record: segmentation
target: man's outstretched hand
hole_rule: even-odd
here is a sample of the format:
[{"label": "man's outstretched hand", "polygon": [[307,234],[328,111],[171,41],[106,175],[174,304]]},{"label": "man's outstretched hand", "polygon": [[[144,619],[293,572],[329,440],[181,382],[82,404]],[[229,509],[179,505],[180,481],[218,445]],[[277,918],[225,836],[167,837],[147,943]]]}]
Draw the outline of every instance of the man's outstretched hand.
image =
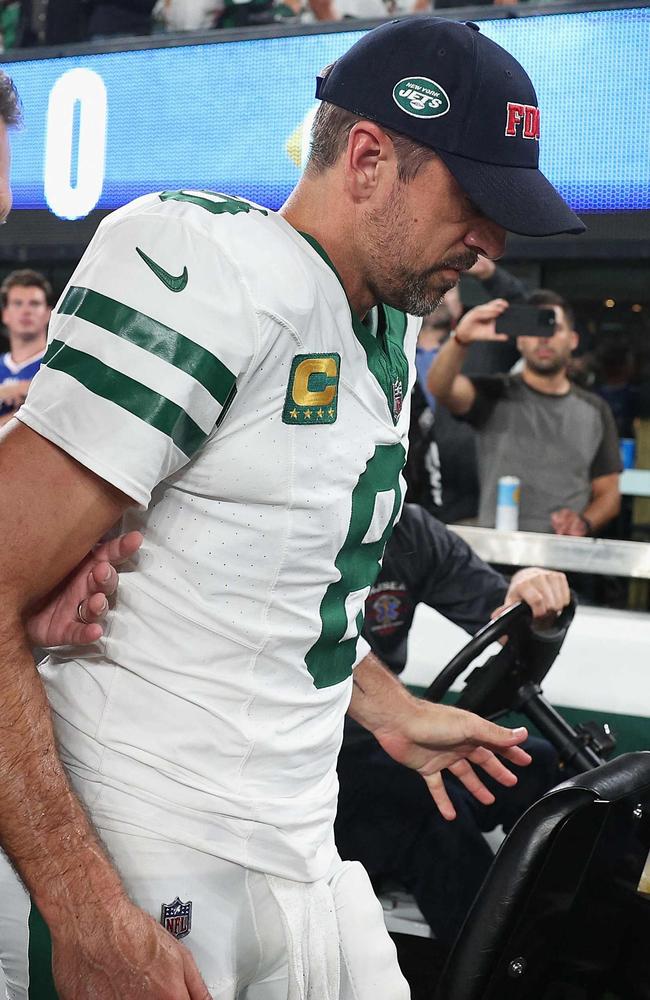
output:
[{"label": "man's outstretched hand", "polygon": [[[118,577],[116,568],[134,555],[142,544],[143,536],[136,530],[115,539],[98,545],[75,570],[52,591],[28,617],[25,624],[29,641],[33,647],[45,647],[61,645],[81,645],[94,642],[103,634],[102,620],[108,609],[108,598],[117,589]],[[85,622],[79,617],[79,610]]]},{"label": "man's outstretched hand", "polygon": [[411,708],[407,713],[400,712],[395,724],[374,730],[374,735],[387,753],[397,761],[415,770],[423,777],[442,816],[448,820],[454,820],[456,812],[445,788],[441,772],[447,768],[483,804],[488,805],[494,803],[494,797],[473,768],[477,765],[498,782],[507,787],[515,785],[518,779],[495,754],[497,754],[516,765],[525,766],[531,762],[531,756],[519,746],[529,736],[525,728],[510,729],[499,726],[466,711],[413,698]]}]

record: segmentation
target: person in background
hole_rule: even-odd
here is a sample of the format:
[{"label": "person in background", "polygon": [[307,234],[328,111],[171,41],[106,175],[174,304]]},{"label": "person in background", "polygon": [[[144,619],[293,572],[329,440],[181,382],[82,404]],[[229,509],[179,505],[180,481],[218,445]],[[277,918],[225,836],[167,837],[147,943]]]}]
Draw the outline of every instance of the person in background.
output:
[{"label": "person in background", "polygon": [[11,272],[5,279],[0,287],[0,296],[2,303],[2,320],[9,338],[9,351],[0,357],[0,427],[9,420],[24,401],[31,381],[39,368],[47,347],[47,330],[51,309],[52,290],[50,284],[42,274],[29,268]]},{"label": "person in background", "polygon": [[506,337],[498,332],[498,317],[509,305],[503,298],[469,310],[430,367],[428,389],[454,413],[477,429],[480,490],[479,524],[492,528],[495,522],[497,483],[502,476],[517,476],[521,482],[519,529],[579,536],[599,533],[619,513],[621,500],[618,479],[621,468],[617,432],[610,409],[601,398],[572,384],[566,374],[572,352],[578,344],[572,308],[562,297],[549,290],[538,290],[528,297],[531,304],[555,311],[555,326],[551,337],[517,337],[517,346],[524,360],[522,373],[475,377],[460,373],[468,346],[476,341],[505,342]]},{"label": "person in background", "polygon": [[0,71],[0,225],[5,221],[10,211],[12,203],[12,196],[10,180],[10,164],[11,156],[9,136],[10,130],[19,126],[22,119],[21,105],[14,84],[10,77]]},{"label": "person in background", "polygon": [[638,414],[638,387],[634,384],[635,358],[629,339],[622,332],[599,339],[595,352],[595,378],[594,391],[606,401],[612,411],[620,438],[629,439],[634,437],[634,424]]},{"label": "person in background", "polygon": [[[447,295],[447,301],[454,295],[458,302],[457,309],[450,305],[454,318],[452,328],[456,327],[463,314],[473,307],[497,298],[506,299],[510,304],[524,302],[532,289],[505,268],[484,257],[479,257],[475,265],[462,278],[458,286]],[[484,342],[478,341],[471,344],[466,356],[462,371],[476,375],[490,375],[510,370],[520,359],[520,354],[513,340],[502,342]]]},{"label": "person in background", "polygon": [[21,45],[23,34],[23,17],[22,4],[16,0],[4,0],[0,4],[0,46],[2,51],[8,51]]},{"label": "person in background", "polygon": [[[486,301],[498,296],[514,303],[524,300],[529,290],[517,277],[484,256],[479,256],[476,263],[461,279],[460,285],[447,292],[441,305],[429,316],[425,317],[418,341],[416,356],[417,381],[413,389],[408,459],[405,474],[408,487],[408,500],[422,505],[436,517],[446,523],[473,520],[478,513],[479,493],[475,432],[471,425],[455,420],[446,407],[435,400],[427,385],[428,371],[442,344],[460,320],[465,310],[463,299]],[[487,375],[509,369],[520,357],[514,343],[490,342],[474,342],[468,350],[463,370]]]}]

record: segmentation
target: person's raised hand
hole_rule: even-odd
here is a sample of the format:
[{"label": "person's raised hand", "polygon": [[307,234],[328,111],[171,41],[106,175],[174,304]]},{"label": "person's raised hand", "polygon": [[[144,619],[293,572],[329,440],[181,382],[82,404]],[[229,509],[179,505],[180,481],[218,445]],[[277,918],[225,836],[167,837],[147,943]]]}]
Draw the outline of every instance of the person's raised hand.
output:
[{"label": "person's raised hand", "polygon": [[497,333],[498,317],[508,308],[509,304],[506,299],[494,299],[487,303],[479,305],[471,309],[461,318],[456,327],[455,338],[458,343],[465,346],[478,341],[491,341],[501,342],[509,340],[506,334]]},{"label": "person's raised hand", "polygon": [[108,609],[108,597],[114,593],[118,584],[118,574],[116,568],[132,557],[142,544],[143,536],[139,531],[133,531],[97,546],[75,570],[30,613],[25,622],[28,639],[33,647],[45,647],[61,645],[82,645],[97,641],[103,634],[102,621]]}]

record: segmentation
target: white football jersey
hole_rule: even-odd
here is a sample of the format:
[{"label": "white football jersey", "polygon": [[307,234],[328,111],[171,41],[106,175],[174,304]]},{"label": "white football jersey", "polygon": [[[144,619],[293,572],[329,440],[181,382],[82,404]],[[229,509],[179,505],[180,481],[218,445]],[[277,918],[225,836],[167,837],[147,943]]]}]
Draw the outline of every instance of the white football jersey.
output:
[{"label": "white football jersey", "polygon": [[276,214],[241,200],[203,192],[166,192],[139,199],[103,221],[51,317],[49,351],[18,417],[137,502],[122,526],[144,531],[144,548],[121,578],[115,608],[108,616],[105,637],[95,646],[47,660],[42,669],[65,762],[98,827],[164,836],[266,872],[303,880],[321,878],[331,862],[337,787],[336,766],[353,667],[369,647],[359,637],[365,600],[402,502],[400,475],[406,455],[409,407],[402,404],[415,373],[412,363],[419,322],[385,306],[372,311],[373,331],[354,318],[341,283],[322,249]]}]

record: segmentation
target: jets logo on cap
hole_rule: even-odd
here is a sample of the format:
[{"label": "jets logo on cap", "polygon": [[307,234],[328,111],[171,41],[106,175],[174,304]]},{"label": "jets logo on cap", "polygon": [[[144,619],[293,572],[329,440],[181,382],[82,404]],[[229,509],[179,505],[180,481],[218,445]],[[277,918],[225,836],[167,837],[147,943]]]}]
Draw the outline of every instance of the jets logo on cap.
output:
[{"label": "jets logo on cap", "polygon": [[525,139],[539,140],[540,134],[540,113],[537,107],[508,101],[505,135],[510,137],[520,134]]},{"label": "jets logo on cap", "polygon": [[401,110],[412,116],[420,118],[435,118],[446,114],[450,108],[450,101],[444,89],[437,83],[429,78],[415,77],[409,77],[401,79],[394,87],[392,96],[395,102]]}]

